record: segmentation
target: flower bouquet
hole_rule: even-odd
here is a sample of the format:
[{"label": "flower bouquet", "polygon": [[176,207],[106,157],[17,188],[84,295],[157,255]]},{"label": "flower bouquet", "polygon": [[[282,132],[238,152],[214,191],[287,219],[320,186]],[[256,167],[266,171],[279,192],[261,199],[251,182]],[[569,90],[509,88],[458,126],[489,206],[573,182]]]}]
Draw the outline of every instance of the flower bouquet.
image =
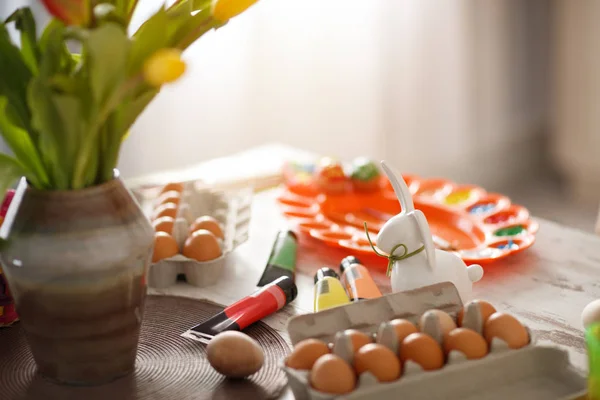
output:
[{"label": "flower bouquet", "polygon": [[[154,243],[154,231],[137,203],[120,179],[116,167],[121,145],[131,126],[164,85],[179,78],[186,69],[180,53],[207,32],[220,27],[252,5],[256,0],[175,0],[157,10],[131,34],[130,22],[138,0],[41,0],[53,18],[40,32],[30,8],[19,8],[0,24],[0,132],[13,154],[0,154],[0,194],[19,181],[0,230],[0,259],[3,271],[0,277],[0,301],[7,301],[6,278],[39,372],[47,378],[61,383],[85,385],[107,382],[131,372],[134,366],[146,292],[146,276]],[[13,23],[20,35],[20,45],[12,42],[7,27]]]}]

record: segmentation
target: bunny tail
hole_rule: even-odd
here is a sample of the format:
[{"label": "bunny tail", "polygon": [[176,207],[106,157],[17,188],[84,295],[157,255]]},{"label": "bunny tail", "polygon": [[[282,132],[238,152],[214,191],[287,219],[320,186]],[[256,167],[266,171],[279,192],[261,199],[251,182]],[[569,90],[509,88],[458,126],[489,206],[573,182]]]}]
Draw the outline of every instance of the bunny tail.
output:
[{"label": "bunny tail", "polygon": [[470,281],[474,283],[478,281],[482,278],[484,273],[483,269],[480,265],[474,264],[467,267],[467,271]]}]

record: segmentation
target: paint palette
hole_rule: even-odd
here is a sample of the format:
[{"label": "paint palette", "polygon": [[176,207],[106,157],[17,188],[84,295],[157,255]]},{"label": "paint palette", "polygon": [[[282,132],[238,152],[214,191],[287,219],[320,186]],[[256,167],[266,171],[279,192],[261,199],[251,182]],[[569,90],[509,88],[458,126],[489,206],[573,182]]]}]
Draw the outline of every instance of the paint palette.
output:
[{"label": "paint palette", "polygon": [[[491,262],[525,250],[534,243],[538,224],[530,218],[527,208],[511,203],[509,198],[500,194],[490,193],[478,186],[458,184],[444,179],[429,179],[408,175],[402,175],[413,197],[415,208],[420,209],[427,217],[436,247],[444,250],[456,252],[466,263],[482,263]],[[365,221],[374,246],[378,231],[387,220],[401,211],[399,203],[387,178],[381,174],[374,189],[369,191],[356,190],[350,185],[333,193],[327,193],[319,189],[315,178],[315,166],[310,164],[298,164],[291,162],[286,164],[283,171],[285,187],[278,199],[283,213],[299,232],[330,246],[346,249],[354,254],[374,254],[368,241],[364,226]]]}]

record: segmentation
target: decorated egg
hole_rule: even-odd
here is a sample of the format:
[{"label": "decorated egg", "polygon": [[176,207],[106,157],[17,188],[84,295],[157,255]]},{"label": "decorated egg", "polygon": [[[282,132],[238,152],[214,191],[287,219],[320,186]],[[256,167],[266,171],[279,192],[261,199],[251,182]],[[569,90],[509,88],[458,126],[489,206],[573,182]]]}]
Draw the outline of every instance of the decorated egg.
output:
[{"label": "decorated egg", "polygon": [[354,190],[366,192],[379,190],[381,173],[377,165],[370,159],[363,157],[359,157],[354,160],[352,165],[351,180]]},{"label": "decorated egg", "polygon": [[342,193],[347,189],[348,181],[341,163],[331,158],[323,158],[318,164],[315,173],[315,181],[320,190],[329,193]]}]

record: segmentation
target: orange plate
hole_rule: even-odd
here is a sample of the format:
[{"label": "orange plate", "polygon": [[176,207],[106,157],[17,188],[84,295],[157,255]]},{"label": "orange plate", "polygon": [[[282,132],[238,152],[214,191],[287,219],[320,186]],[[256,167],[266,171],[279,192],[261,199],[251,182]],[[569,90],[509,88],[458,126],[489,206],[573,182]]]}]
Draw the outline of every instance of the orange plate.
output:
[{"label": "orange plate", "polygon": [[[490,193],[475,185],[459,185],[444,179],[425,179],[414,176],[404,176],[412,194],[415,207],[423,211],[427,218],[437,247],[449,251],[453,251],[467,263],[485,263],[494,261],[527,249],[534,243],[538,224],[530,218],[528,210],[521,206],[512,204],[506,196]],[[355,254],[374,255],[365,235],[363,224],[367,222],[371,238],[375,239],[378,231],[388,218],[400,212],[400,206],[386,178],[382,176],[381,189],[371,193],[357,192],[351,189],[341,194],[326,194],[319,191],[309,177],[310,173],[305,170],[300,174],[288,167],[284,172],[286,185],[279,199],[283,212],[299,232],[331,246],[345,248]]]}]

